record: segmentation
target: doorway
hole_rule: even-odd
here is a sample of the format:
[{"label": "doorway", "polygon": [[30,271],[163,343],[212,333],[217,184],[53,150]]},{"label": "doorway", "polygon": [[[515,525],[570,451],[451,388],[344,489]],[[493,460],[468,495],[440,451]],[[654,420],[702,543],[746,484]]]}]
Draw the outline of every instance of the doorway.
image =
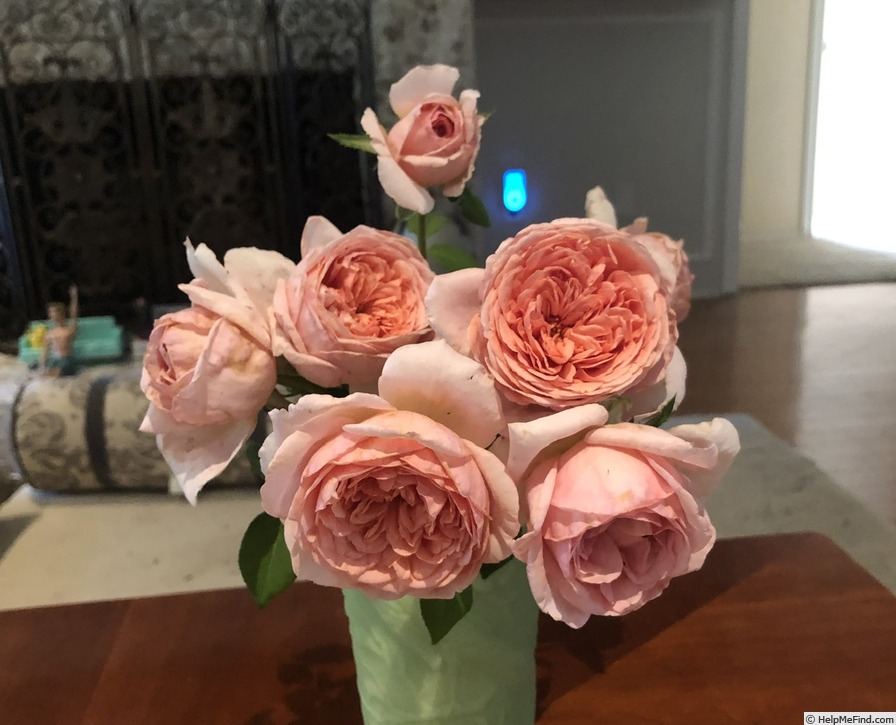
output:
[{"label": "doorway", "polygon": [[811,166],[807,170],[807,181],[812,182],[807,191],[804,224],[815,238],[854,248],[896,254],[896,233],[887,218],[896,196],[896,133],[892,124],[896,111],[896,49],[891,40],[892,29],[896,24],[896,4],[890,0],[823,0],[820,43],[816,42],[814,62],[818,72],[816,124],[813,140],[810,128],[808,155]]}]

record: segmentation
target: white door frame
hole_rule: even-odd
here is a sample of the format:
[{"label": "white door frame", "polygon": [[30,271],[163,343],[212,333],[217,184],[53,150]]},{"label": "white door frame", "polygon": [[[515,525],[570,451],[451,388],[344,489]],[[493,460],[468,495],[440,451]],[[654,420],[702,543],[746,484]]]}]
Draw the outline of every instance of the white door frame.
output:
[{"label": "white door frame", "polygon": [[803,143],[803,162],[801,196],[800,231],[807,236],[811,236],[811,227],[817,134],[817,125],[821,62],[824,40],[824,8],[825,0],[811,0],[807,73],[805,113],[805,123]]}]

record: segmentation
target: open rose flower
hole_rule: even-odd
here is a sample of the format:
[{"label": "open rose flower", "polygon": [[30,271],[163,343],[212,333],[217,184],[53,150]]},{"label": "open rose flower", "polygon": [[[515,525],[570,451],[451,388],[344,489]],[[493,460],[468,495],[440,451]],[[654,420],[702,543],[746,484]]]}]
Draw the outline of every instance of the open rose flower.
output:
[{"label": "open rose flower", "polygon": [[390,88],[389,102],[399,120],[387,134],[373,110],[368,108],[362,116],[361,125],[370,138],[378,159],[378,175],[384,190],[399,206],[423,214],[432,211],[434,201],[427,189],[440,186],[446,196],[455,197],[460,195],[473,172],[474,162],[479,150],[482,120],[477,111],[478,91],[464,89],[457,100],[451,95],[459,76],[458,69],[444,65],[416,66]]},{"label": "open rose flower", "polygon": [[360,225],[344,235],[324,217],[311,217],[306,224],[302,240],[302,260],[289,277],[278,285],[273,302],[274,354],[284,356],[300,374],[316,384],[329,387],[344,383],[361,385],[375,383],[389,354],[402,346],[424,340],[431,336],[423,299],[434,275],[417,249],[405,237]]},{"label": "open rose flower", "polygon": [[443,341],[404,347],[390,356],[379,382],[380,396],[357,392],[342,399],[321,395],[306,395],[287,409],[270,412],[274,430],[261,448],[261,463],[267,479],[261,491],[264,510],[284,521],[285,536],[297,578],[330,586],[356,588],[375,598],[392,599],[406,595],[448,599],[471,583],[484,562],[497,562],[509,555],[511,541],[518,531],[518,493],[500,461],[485,449],[503,428],[499,400],[490,378],[477,363],[452,351]]},{"label": "open rose flower", "polygon": [[255,428],[258,414],[276,384],[276,365],[270,350],[271,340],[268,313],[275,282],[289,274],[295,264],[275,252],[246,248],[229,250],[222,266],[205,244],[194,250],[188,240],[186,255],[196,279],[182,287],[199,305],[161,317],[155,324],[144,356],[141,387],[151,403],[140,430],[156,434],[158,446],[187,497],[193,504],[201,487],[224,470]]},{"label": "open rose flower", "polygon": [[740,447],[736,430],[724,419],[665,430],[631,423],[603,426],[608,414],[600,405],[587,405],[529,422],[509,425],[510,453],[507,470],[521,485],[528,513],[525,534],[513,544],[514,555],[526,563],[529,582],[538,606],[549,615],[578,629],[593,615],[623,615],[659,596],[673,578],[700,568],[715,539],[715,532],[701,501],[725,474]]},{"label": "open rose flower", "polygon": [[660,285],[659,270],[650,252],[628,234],[603,223],[588,219],[564,219],[528,227],[504,242],[487,261],[485,270],[469,269],[437,277],[426,300],[432,328],[458,350],[475,358],[493,375],[502,394],[515,403],[562,409],[619,396],[630,396],[664,384],[678,335],[676,322]]}]

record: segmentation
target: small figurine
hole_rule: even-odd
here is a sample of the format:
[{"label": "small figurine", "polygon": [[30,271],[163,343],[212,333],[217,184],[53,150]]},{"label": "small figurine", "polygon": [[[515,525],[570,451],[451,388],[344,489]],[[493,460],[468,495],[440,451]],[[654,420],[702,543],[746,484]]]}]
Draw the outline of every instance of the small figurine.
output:
[{"label": "small figurine", "polygon": [[74,343],[77,332],[78,308],[78,294],[76,285],[72,285],[69,289],[70,300],[67,320],[65,305],[58,302],[50,303],[47,308],[47,312],[51,325],[45,336],[45,343],[42,349],[39,372],[44,377],[55,377],[73,375],[76,371],[76,365],[74,357]]}]

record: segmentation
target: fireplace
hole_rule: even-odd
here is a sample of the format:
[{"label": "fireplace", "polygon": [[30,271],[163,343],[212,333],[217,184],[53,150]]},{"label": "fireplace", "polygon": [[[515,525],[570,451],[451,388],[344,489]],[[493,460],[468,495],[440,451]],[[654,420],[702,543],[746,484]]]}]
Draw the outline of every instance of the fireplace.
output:
[{"label": "fireplace", "polygon": [[186,235],[220,253],[233,246],[259,246],[298,259],[301,228],[308,215],[324,214],[340,227],[381,223],[379,197],[371,181],[372,159],[329,141],[326,132],[356,132],[361,109],[373,103],[368,2],[356,0],[5,0],[0,9],[0,328],[4,338],[17,333],[27,318],[40,317],[47,301],[66,299],[69,283],[78,284],[84,314],[113,314],[125,319],[136,298],[162,304],[180,299],[175,285],[188,279],[182,244]]}]

